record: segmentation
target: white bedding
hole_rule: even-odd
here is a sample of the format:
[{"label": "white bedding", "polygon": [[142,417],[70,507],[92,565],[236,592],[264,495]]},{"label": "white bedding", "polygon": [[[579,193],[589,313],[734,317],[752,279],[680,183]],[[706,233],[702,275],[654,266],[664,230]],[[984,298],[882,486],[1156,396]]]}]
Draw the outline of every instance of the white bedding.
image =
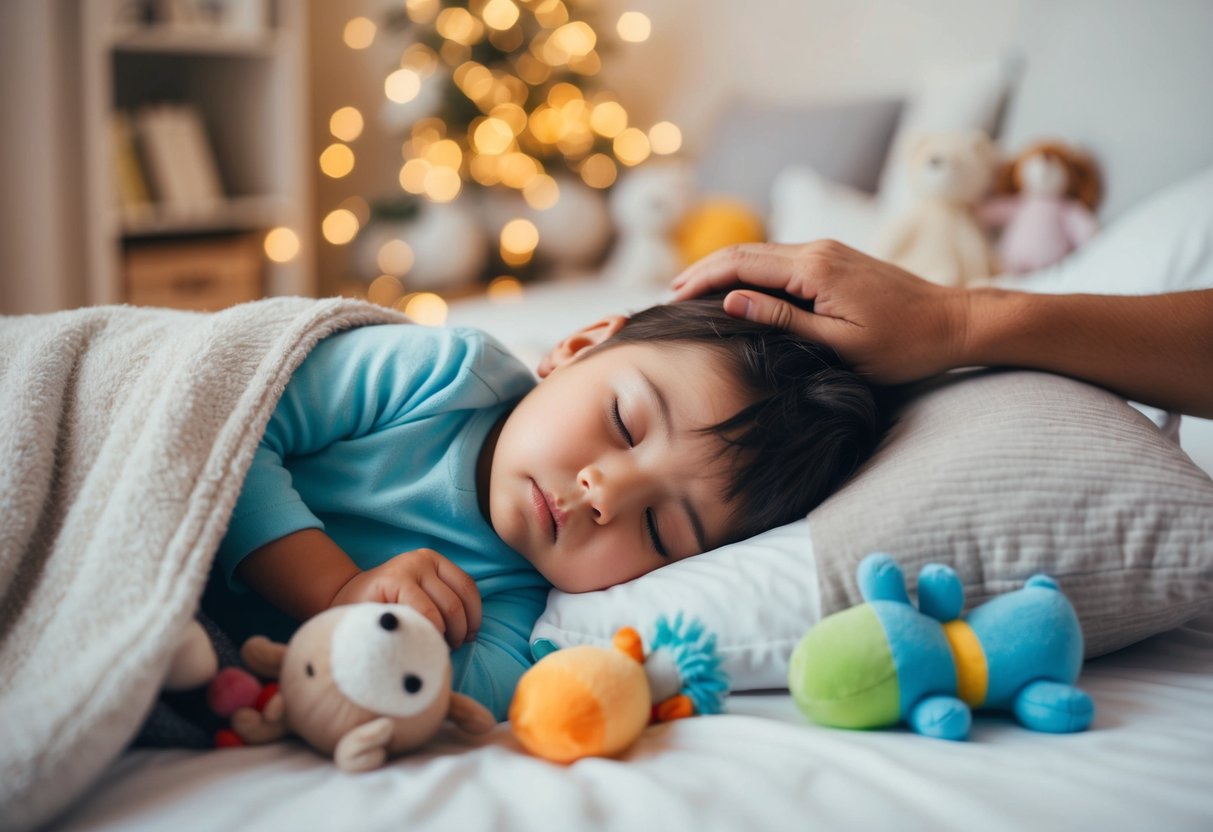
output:
[{"label": "white bedding", "polygon": [[970,743],[934,741],[901,731],[851,732],[814,727],[802,719],[786,693],[732,696],[724,716],[695,718],[653,728],[620,760],[588,759],[565,768],[525,755],[505,725],[478,743],[445,739],[423,752],[367,774],[344,774],[297,744],[209,752],[139,751],[127,753],[55,829],[66,830],[335,829],[382,830],[537,830],[890,829],[955,830],[1093,829],[1209,830],[1213,824],[1213,614],[1174,631],[1087,664],[1080,683],[1096,700],[1098,712],[1093,728],[1082,735],[1057,736],[1032,733],[996,716],[978,717]]}]

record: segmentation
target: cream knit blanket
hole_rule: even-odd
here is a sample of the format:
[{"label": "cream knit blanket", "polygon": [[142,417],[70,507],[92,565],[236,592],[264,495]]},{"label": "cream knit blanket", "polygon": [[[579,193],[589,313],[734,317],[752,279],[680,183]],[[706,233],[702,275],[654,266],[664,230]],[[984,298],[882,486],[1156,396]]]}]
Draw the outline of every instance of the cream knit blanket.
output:
[{"label": "cream knit blanket", "polygon": [[211,564],[260,436],[287,380],[315,343],[325,335],[357,325],[403,321],[396,313],[354,301],[283,298],[247,304],[214,314],[122,307],[89,308],[50,315],[0,318],[0,827],[22,830],[44,822],[76,799],[133,738],[155,698],[179,633],[195,612]]}]

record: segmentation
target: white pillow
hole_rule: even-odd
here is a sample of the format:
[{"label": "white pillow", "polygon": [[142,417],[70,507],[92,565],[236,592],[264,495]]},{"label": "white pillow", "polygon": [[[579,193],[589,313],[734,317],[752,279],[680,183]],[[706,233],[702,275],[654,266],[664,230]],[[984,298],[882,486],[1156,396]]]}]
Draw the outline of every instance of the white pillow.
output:
[{"label": "white pillow", "polygon": [[886,217],[902,213],[914,203],[906,162],[906,155],[916,138],[924,134],[946,131],[981,129],[993,137],[998,118],[1009,91],[1020,73],[1021,62],[1013,57],[987,59],[971,63],[939,65],[930,68],[923,74],[903,113],[886,158],[878,189],[881,211]]},{"label": "white pillow", "polygon": [[796,643],[805,635],[806,623],[820,618],[816,571],[808,519],[789,524],[696,557],[679,561],[627,583],[596,592],[569,594],[551,590],[546,609],[532,630],[532,651],[537,658],[553,649],[583,644],[609,645],[617,628],[627,625],[636,627],[647,640],[658,616],[682,613],[702,622],[716,637],[723,670],[729,674],[735,689],[786,688],[786,661]]},{"label": "white pillow", "polygon": [[1023,275],[1001,275],[994,283],[1004,288],[1046,293],[1151,294],[1213,287],[1213,171],[1212,167],[1163,190],[1121,215],[1076,252],[1053,266]]},{"label": "white pillow", "polygon": [[857,189],[829,181],[807,165],[790,165],[778,173],[772,185],[769,237],[774,242],[797,243],[824,238],[834,239],[861,251],[868,251],[880,228],[882,221],[878,203],[875,197]]}]

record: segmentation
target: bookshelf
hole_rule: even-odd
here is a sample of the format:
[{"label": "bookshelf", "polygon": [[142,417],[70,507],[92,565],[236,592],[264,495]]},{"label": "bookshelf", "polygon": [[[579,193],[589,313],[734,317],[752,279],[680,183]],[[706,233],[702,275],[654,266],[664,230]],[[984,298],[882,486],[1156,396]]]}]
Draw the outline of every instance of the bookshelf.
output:
[{"label": "bookshelf", "polygon": [[[81,99],[83,106],[86,267],[89,303],[118,303],[132,301],[130,265],[135,255],[154,250],[171,273],[185,266],[172,260],[190,258],[209,240],[222,247],[237,239],[258,241],[256,247],[237,247],[250,254],[260,295],[315,294],[313,241],[311,233],[309,133],[307,127],[306,0],[225,0],[230,3],[250,3],[258,11],[256,24],[235,28],[216,22],[134,21],[126,10],[138,5],[128,0],[78,0],[81,24]],[[136,207],[124,202],[117,153],[121,134],[113,129],[114,113],[123,113],[138,127],[138,114],[157,105],[170,105],[198,116],[221,190],[218,197],[184,207],[159,194],[145,147],[140,142],[138,157],[151,201]],[[259,242],[277,228],[291,229],[298,241],[298,252],[284,263],[269,259]],[[170,143],[170,158],[179,150]],[[140,140],[147,135],[131,129]],[[196,306],[185,296],[184,306]]]}]

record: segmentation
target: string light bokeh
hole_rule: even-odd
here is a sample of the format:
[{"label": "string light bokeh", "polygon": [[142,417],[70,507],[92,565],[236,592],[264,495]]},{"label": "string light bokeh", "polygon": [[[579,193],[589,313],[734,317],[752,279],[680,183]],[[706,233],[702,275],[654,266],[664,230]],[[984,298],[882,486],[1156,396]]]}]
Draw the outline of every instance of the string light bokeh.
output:
[{"label": "string light bokeh", "polygon": [[[341,35],[346,47],[371,54],[399,40],[398,61],[384,73],[383,95],[387,108],[418,106],[433,85],[441,90],[438,107],[418,107],[420,116],[408,120],[400,140],[399,197],[433,203],[453,202],[469,189],[503,189],[517,193],[529,210],[545,211],[559,206],[562,178],[571,177],[600,192],[613,186],[624,169],[643,163],[652,156],[678,153],[683,142],[679,127],[666,120],[647,126],[637,125],[618,96],[596,83],[606,51],[647,40],[653,28],[647,15],[631,10],[601,23],[589,17],[599,4],[570,0],[407,0],[378,22],[362,15],[345,22]],[[328,119],[332,142],[320,153],[319,166],[324,175],[340,180],[354,169],[367,114],[349,105],[336,109]],[[497,261],[509,270],[527,267],[541,248],[537,226],[523,215],[502,219],[496,242]],[[437,310],[434,300],[407,293],[411,254],[405,241],[388,241],[375,258],[384,277],[391,277],[401,289],[386,305],[397,305],[407,297],[416,309]],[[323,239],[335,247],[351,243],[376,213],[352,210],[350,197],[328,209],[321,225]],[[506,274],[491,282],[490,298],[514,298],[523,288],[516,276]],[[388,298],[380,288],[375,302]]]}]

